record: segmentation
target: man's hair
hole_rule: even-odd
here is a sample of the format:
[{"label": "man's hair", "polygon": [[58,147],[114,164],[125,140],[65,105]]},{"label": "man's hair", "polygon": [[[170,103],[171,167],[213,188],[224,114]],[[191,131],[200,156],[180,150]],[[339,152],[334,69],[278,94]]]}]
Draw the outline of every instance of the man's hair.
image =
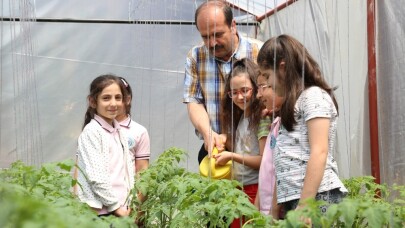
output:
[{"label": "man's hair", "polygon": [[233,13],[231,7],[223,0],[210,0],[206,1],[199,6],[195,12],[195,24],[198,30],[197,19],[199,14],[203,8],[208,7],[213,7],[222,9],[222,13],[223,12],[225,17],[225,21],[229,28],[230,26],[231,28],[233,17]]}]

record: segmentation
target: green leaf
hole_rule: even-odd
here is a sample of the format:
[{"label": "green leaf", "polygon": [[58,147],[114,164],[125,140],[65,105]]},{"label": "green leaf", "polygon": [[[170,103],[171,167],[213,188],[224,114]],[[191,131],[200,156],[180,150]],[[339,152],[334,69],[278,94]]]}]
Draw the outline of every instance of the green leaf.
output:
[{"label": "green leaf", "polygon": [[339,211],[341,214],[343,222],[346,224],[346,227],[351,227],[353,224],[355,220],[357,214],[356,212],[358,208],[359,207],[357,202],[355,200],[345,199],[339,205]]},{"label": "green leaf", "polygon": [[72,167],[76,166],[75,165],[75,161],[71,159],[67,159],[69,160],[65,160],[57,163],[57,166],[61,169],[69,172],[70,170],[71,172]]},{"label": "green leaf", "polygon": [[368,207],[363,213],[363,216],[367,219],[369,228],[370,227],[382,227],[386,222],[389,218],[382,208],[378,206]]}]

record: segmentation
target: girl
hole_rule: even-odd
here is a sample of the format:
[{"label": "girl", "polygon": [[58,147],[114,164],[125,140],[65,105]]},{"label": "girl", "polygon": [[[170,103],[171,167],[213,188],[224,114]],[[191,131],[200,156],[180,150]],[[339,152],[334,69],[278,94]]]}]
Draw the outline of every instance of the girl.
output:
[{"label": "girl", "polygon": [[[123,78],[119,76],[122,86],[126,89],[127,97],[126,101],[118,108],[118,114],[116,118],[120,125],[123,130],[127,132],[129,150],[130,150],[133,161],[135,161],[135,173],[139,174],[140,171],[145,169],[149,167],[150,149],[150,141],[148,133],[146,128],[132,120],[130,115],[132,96],[132,90],[130,86],[127,81]],[[143,202],[143,198],[139,194],[141,202]]]},{"label": "girl", "polygon": [[257,88],[255,83],[258,73],[258,67],[255,63],[248,59],[242,59],[235,62],[230,76],[228,78],[225,87],[226,96],[222,101],[221,119],[223,124],[222,128],[227,139],[225,143],[226,148],[234,152],[224,151],[214,156],[216,163],[221,165],[225,164],[230,160],[234,160],[233,171],[234,177],[242,184],[243,190],[249,197],[253,205],[257,193],[258,181],[258,176],[264,145],[269,132],[268,128],[270,124],[270,118],[261,119],[261,112],[264,108],[256,98]]},{"label": "girl", "polygon": [[95,210],[99,216],[109,215],[112,214],[119,217],[124,216],[128,216],[131,210],[128,208],[130,192],[134,184],[134,167],[128,147],[128,143],[118,123],[115,119],[118,113],[118,107],[125,101],[126,91],[118,77],[111,75],[102,75],[93,80],[90,86],[90,93],[87,98],[89,105],[86,114],[82,132],[79,137],[78,141],[77,162],[80,172],[78,172],[78,182],[80,186],[77,190],[78,198],[83,202],[87,204]]},{"label": "girl", "polygon": [[278,116],[278,112],[280,108],[283,101],[283,98],[276,95],[273,90],[268,81],[269,75],[259,74],[257,81],[258,90],[257,97],[266,107],[265,114],[272,116],[274,120],[271,126],[270,132],[267,138],[264,149],[263,156],[261,162],[259,173],[258,186],[258,190],[255,203],[256,207],[264,214],[268,215],[270,211],[274,211],[274,213],[278,213],[279,209],[278,207],[272,208],[272,198],[276,195],[274,194],[275,178],[275,174],[273,158],[273,150],[275,146],[279,128],[280,124],[280,119]]},{"label": "girl", "polygon": [[[258,54],[258,62],[261,74],[269,76],[269,85],[274,88],[277,95],[286,98],[280,109],[281,125],[275,148],[274,155],[276,175],[277,203],[283,205],[286,212],[293,209],[304,207],[306,199],[313,198],[317,200],[321,199],[331,203],[337,203],[341,201],[347,191],[338,176],[338,171],[336,162],[332,156],[337,125],[338,107],[333,94],[333,89],[325,82],[318,65],[302,44],[292,37],[287,35],[283,35],[267,40]],[[321,211],[326,212],[326,206],[322,206]],[[272,215],[277,218],[277,214]]]}]

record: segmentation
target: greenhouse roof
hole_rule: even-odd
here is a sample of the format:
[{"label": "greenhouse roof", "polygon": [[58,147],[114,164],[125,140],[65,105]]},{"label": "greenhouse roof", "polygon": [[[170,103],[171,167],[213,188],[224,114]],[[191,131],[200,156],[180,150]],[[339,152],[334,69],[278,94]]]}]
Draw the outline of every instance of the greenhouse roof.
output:
[{"label": "greenhouse roof", "polygon": [[262,17],[267,13],[271,11],[275,8],[289,1],[285,0],[227,0],[227,2],[228,2],[235,7],[245,11],[257,17],[258,18]]}]

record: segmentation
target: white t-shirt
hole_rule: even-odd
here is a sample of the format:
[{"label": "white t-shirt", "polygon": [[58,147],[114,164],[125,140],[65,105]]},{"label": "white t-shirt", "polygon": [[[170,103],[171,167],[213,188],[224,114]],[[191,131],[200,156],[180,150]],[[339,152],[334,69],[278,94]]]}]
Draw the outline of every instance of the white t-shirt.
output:
[{"label": "white t-shirt", "polygon": [[340,188],[341,192],[348,192],[338,177],[338,169],[337,164],[332,155],[334,148],[335,138],[337,127],[337,120],[338,114],[330,95],[325,91],[318,87],[313,86],[303,91],[297,100],[295,106],[294,117],[297,123],[293,127],[293,131],[289,132],[281,125],[274,154],[275,167],[276,169],[277,191],[277,202],[281,203],[297,199],[299,199],[303,185],[308,161],[310,156],[310,151],[308,137],[308,130],[306,122],[311,119],[320,117],[330,119],[329,136],[329,148],[324,175],[319,188],[317,192],[323,192],[337,188]]},{"label": "white t-shirt", "polygon": [[[240,154],[244,156],[256,156],[260,154],[259,139],[263,137],[267,137],[269,132],[270,120],[269,118],[263,119],[260,121],[259,126],[257,132],[253,132],[248,128],[249,124],[249,118],[242,116],[239,122],[237,129],[235,133],[235,153]],[[251,168],[248,166],[240,163],[234,162],[233,169],[234,177],[243,185],[257,184],[258,180],[259,170]]]}]

